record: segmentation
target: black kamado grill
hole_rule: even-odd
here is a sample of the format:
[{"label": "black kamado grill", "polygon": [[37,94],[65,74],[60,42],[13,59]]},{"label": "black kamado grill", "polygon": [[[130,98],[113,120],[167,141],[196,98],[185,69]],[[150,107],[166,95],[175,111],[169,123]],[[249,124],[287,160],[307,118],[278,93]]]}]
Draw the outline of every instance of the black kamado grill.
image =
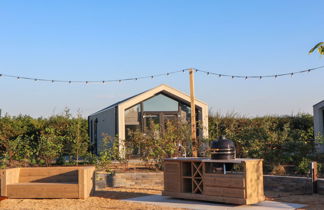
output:
[{"label": "black kamado grill", "polygon": [[210,153],[211,151],[211,159],[218,159],[222,160],[227,159],[225,160],[231,159],[235,159],[236,157],[236,153],[235,146],[233,141],[225,138],[225,137],[222,136],[217,140],[212,141],[211,146]]}]

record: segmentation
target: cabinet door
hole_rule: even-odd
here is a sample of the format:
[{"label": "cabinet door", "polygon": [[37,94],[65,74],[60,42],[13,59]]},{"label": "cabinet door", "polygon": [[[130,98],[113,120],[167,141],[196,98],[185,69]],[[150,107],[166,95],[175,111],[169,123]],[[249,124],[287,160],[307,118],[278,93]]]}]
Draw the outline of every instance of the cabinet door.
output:
[{"label": "cabinet door", "polygon": [[164,165],[164,189],[165,191],[174,192],[180,192],[180,162],[165,162]]}]

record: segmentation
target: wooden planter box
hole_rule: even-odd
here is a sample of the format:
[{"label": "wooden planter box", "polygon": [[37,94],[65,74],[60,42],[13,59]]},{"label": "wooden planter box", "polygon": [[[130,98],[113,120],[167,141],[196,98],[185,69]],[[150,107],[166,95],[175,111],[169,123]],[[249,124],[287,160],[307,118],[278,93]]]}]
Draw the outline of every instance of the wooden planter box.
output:
[{"label": "wooden planter box", "polygon": [[[263,186],[263,174],[262,159],[243,159],[221,160],[213,160],[205,158],[171,158],[165,159],[164,166],[164,190],[162,195],[179,198],[201,200],[237,204],[254,204],[265,200]],[[242,168],[242,172],[230,172],[226,170],[226,164],[237,164]],[[223,166],[222,171],[212,171],[216,166]]]},{"label": "wooden planter box", "polygon": [[90,166],[88,167],[45,167],[23,168],[17,168],[5,169],[1,171],[1,196],[6,196],[10,198],[83,198],[81,199],[87,198],[94,189],[93,184],[94,173],[95,167]]}]

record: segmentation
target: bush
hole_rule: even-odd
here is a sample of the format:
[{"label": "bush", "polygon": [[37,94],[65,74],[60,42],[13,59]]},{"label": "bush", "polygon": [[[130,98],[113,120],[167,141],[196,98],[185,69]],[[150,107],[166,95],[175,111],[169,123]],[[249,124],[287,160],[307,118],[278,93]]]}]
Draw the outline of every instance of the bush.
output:
[{"label": "bush", "polygon": [[[279,117],[271,116],[252,118],[248,118],[233,114],[232,115],[222,116],[219,114],[210,114],[209,121],[209,133],[210,139],[215,139],[219,136],[224,135],[235,142],[237,149],[237,157],[246,158],[263,158],[266,166],[271,172],[277,165],[294,165],[298,166],[306,158],[313,160],[316,160],[314,149],[314,142],[308,140],[314,138],[313,133],[313,119],[312,115],[302,114],[295,116],[283,116]],[[303,172],[302,168],[299,172]]]},{"label": "bush", "polygon": [[[0,167],[11,167],[23,165],[29,166],[59,164],[65,164],[66,157],[70,157],[69,164],[78,164],[78,159],[83,159],[85,163],[92,164],[96,163],[98,167],[109,168],[112,160],[126,161],[119,158],[118,140],[106,137],[109,147],[98,157],[89,153],[88,121],[79,115],[73,118],[67,109],[64,114],[52,116],[48,118],[33,118],[21,115],[14,117],[7,115],[0,119]],[[216,139],[220,136],[224,135],[235,142],[237,150],[237,157],[263,158],[267,172],[276,171],[283,172],[277,166],[295,165],[298,173],[305,174],[307,170],[309,160],[323,162],[324,156],[316,154],[314,150],[314,141],[308,141],[313,138],[313,116],[305,114],[301,114],[294,116],[269,116],[253,118],[249,118],[235,114],[223,116],[210,113],[209,118],[209,132],[210,140]],[[146,132],[136,131],[130,132],[131,140],[125,142],[127,150],[137,148],[143,160],[154,160],[160,169],[163,158],[178,156],[182,156],[185,152],[187,156],[191,156],[190,124],[173,124],[169,122],[162,133],[160,127],[152,124]],[[179,145],[182,145],[182,151],[179,150]],[[129,150],[125,154],[131,154]],[[320,142],[320,138],[315,138]]]},{"label": "bush", "polygon": [[96,167],[100,170],[104,170],[107,172],[111,172],[111,167],[110,167],[113,160],[119,160],[121,163],[123,160],[119,154],[119,150],[118,137],[114,138],[111,137],[105,134],[104,133],[103,140],[103,144],[104,150],[101,152],[100,152],[99,156],[96,160]]},{"label": "bush", "polygon": [[[74,160],[78,160],[79,158],[87,155],[89,142],[88,131],[88,124],[86,119],[84,119],[79,115],[75,118],[73,118],[67,109],[64,114],[54,116],[47,118],[39,118],[35,119],[28,116],[24,116],[20,115],[16,117],[9,116],[7,115],[0,119],[0,147],[1,167],[12,167],[24,165],[29,166],[38,165],[65,164],[65,156],[73,157]],[[77,165],[78,161],[75,162]]]},{"label": "bush", "polygon": [[[185,148],[185,152],[187,156],[191,156],[190,125],[179,123],[173,123],[170,121],[166,123],[166,127],[163,133],[159,126],[151,122],[149,127],[144,133],[139,130],[133,131],[129,131],[129,138],[126,142],[126,148],[139,148],[139,153],[142,160],[146,161],[150,160],[154,160],[157,168],[162,168],[162,163],[164,158],[168,158],[176,156],[181,156],[179,149],[179,145]],[[132,151],[128,151],[129,156]]]},{"label": "bush", "polygon": [[297,171],[300,174],[309,175],[310,173],[310,168],[311,160],[307,158],[303,158],[301,162],[298,164]]}]

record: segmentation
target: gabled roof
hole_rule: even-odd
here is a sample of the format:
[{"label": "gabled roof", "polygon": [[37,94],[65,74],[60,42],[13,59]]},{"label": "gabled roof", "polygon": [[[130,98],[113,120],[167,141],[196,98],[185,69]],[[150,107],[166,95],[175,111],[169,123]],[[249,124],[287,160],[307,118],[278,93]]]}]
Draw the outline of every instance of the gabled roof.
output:
[{"label": "gabled roof", "polygon": [[[114,108],[120,105],[126,106],[130,107],[136,104],[146,100],[152,97],[157,94],[162,93],[163,93],[178,100],[182,101],[188,104],[190,104],[190,96],[165,84],[161,84],[161,85],[135,95],[115,103],[109,106],[90,115],[91,116],[99,113],[109,109]],[[196,105],[197,106],[201,107],[202,106],[207,106],[207,104],[199,100],[195,99]]]},{"label": "gabled roof", "polygon": [[319,102],[312,106],[314,107],[314,108],[319,106],[322,107],[324,106],[324,100],[323,100]]}]

